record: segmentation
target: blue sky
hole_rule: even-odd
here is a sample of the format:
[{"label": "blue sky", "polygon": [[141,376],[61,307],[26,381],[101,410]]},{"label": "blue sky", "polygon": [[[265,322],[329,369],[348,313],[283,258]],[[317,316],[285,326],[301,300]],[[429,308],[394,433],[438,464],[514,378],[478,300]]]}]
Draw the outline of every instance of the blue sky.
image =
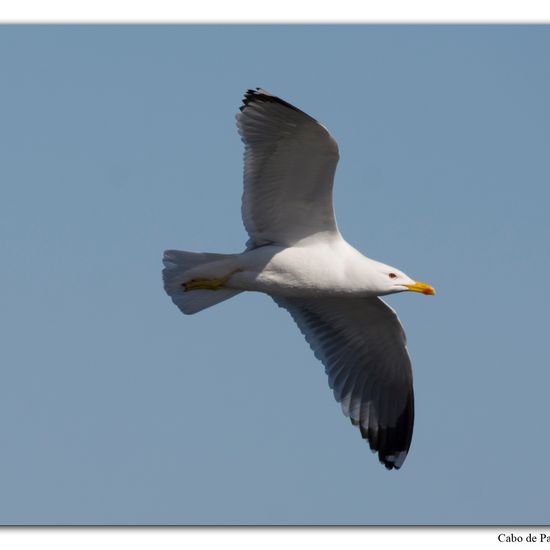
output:
[{"label": "blue sky", "polygon": [[[549,475],[547,306],[549,169],[550,28],[542,26],[290,26],[24,27],[0,27],[1,112],[0,153],[1,346],[0,353],[0,523],[171,524],[548,524]],[[340,144],[341,160],[336,174],[335,203],[339,226],[348,241],[369,256],[394,265],[439,290],[435,298],[404,294],[388,298],[406,328],[415,376],[416,420],[412,449],[401,471],[387,472],[338,408],[323,372],[289,315],[262,295],[246,294],[192,317],[183,316],[162,291],[161,252],[168,248],[222,252],[240,252],[246,239],[240,218],[242,147],[233,121],[244,90],[259,85],[323,121]]]}]

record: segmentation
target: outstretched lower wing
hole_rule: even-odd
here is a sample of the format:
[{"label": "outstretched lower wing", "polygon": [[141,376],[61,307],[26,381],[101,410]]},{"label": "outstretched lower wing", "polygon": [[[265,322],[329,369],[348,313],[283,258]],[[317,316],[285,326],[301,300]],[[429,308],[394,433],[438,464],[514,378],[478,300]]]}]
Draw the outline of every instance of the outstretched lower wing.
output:
[{"label": "outstretched lower wing", "polygon": [[344,413],[360,430],[363,437],[368,440],[372,450],[377,451],[381,462],[389,469],[401,467],[409,450],[412,438],[414,418],[414,402],[411,363],[406,347],[405,335],[396,313],[379,298],[350,299],[346,298],[289,298],[273,297],[277,304],[289,311],[319,360],[323,363],[336,399],[340,402]]},{"label": "outstretched lower wing", "polygon": [[333,179],[339,157],[337,144],[327,130],[313,118],[293,106],[261,89],[246,92],[241,111],[237,116],[238,129],[245,146],[244,165],[244,190],[242,204],[243,221],[250,238],[248,246],[253,247],[268,243],[274,243],[290,246],[305,238],[316,234],[338,233],[333,210],[332,195]]}]

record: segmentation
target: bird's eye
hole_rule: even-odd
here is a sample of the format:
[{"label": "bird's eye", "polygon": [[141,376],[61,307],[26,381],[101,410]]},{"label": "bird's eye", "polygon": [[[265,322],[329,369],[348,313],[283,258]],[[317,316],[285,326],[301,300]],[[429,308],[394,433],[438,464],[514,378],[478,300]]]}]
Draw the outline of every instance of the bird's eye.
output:
[{"label": "bird's eye", "polygon": [[397,278],[397,275],[394,273],[389,273],[389,277],[392,279]]}]

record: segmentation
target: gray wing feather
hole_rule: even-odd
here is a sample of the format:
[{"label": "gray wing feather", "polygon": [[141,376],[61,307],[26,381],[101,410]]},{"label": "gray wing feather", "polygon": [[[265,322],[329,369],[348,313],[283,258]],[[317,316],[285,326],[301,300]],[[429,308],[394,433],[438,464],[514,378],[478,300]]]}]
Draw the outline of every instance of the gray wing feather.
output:
[{"label": "gray wing feather", "polygon": [[339,156],[337,144],[326,129],[313,118],[293,106],[263,90],[249,90],[245,96],[237,121],[238,130],[245,145],[244,165],[244,190],[242,202],[242,212],[243,222],[250,237],[249,248],[269,243],[274,243],[291,246],[300,240],[315,234],[338,232],[333,210],[332,193],[334,175]]},{"label": "gray wing feather", "polygon": [[412,438],[414,418],[414,402],[411,365],[404,332],[395,312],[379,298],[350,299],[346,298],[291,298],[273,297],[276,303],[289,311],[319,360],[323,363],[336,399],[341,405],[343,411],[359,429],[373,451],[378,451],[380,461],[389,469],[401,467],[409,450]]}]

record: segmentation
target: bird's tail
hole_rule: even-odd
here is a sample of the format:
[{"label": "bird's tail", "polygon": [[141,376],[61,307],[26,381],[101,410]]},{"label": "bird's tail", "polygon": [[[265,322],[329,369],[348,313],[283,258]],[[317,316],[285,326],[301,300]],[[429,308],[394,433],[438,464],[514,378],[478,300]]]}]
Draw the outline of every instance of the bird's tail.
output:
[{"label": "bird's tail", "polygon": [[164,252],[163,262],[165,267],[163,273],[164,289],[178,308],[185,314],[193,314],[230,298],[242,291],[222,288],[214,290],[206,290],[200,289],[186,290],[184,285],[192,276],[191,274],[199,273],[206,278],[208,273],[222,269],[227,272],[234,266],[235,256],[230,254],[202,253],[172,250],[168,250]]}]

